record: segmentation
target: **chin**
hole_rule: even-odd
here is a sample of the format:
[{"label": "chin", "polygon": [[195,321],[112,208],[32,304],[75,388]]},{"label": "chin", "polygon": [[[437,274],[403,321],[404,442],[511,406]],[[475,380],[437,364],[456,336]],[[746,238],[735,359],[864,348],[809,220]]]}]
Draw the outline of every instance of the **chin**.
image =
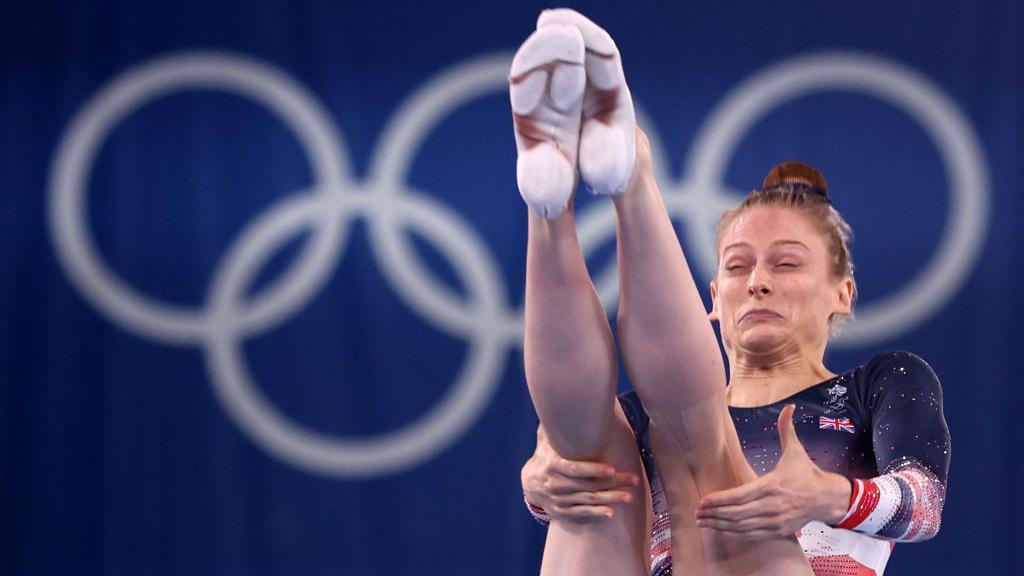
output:
[{"label": "chin", "polygon": [[779,331],[767,326],[757,326],[743,332],[737,339],[740,348],[752,354],[769,354],[776,351],[784,345],[786,339],[784,334]]}]

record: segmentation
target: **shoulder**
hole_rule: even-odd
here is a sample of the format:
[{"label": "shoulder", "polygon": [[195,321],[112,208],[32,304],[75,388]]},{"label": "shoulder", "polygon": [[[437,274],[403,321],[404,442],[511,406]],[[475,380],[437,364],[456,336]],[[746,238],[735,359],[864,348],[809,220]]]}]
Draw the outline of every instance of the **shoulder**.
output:
[{"label": "shoulder", "polygon": [[940,402],[942,395],[940,381],[933,369],[923,358],[911,352],[905,351],[889,351],[874,355],[863,365],[857,369],[857,380],[866,394],[868,404],[874,406],[880,397],[890,397],[894,394],[919,393],[928,395],[929,399]]},{"label": "shoulder", "polygon": [[910,380],[921,379],[932,380],[937,383],[938,379],[934,371],[926,361],[916,354],[906,351],[889,351],[876,354],[865,364],[861,367],[868,381],[883,380]]}]

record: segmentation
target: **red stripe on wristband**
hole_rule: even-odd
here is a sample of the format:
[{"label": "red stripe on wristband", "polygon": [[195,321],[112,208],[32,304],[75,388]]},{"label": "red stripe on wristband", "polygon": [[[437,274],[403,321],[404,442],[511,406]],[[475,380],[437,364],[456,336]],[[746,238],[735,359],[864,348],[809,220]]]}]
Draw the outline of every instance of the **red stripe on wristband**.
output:
[{"label": "red stripe on wristband", "polygon": [[835,527],[846,529],[854,529],[866,520],[878,505],[880,498],[880,491],[876,484],[870,479],[864,480],[856,479],[855,484],[858,488],[855,492],[861,493],[859,500],[856,504],[851,503],[851,505],[856,507],[850,511],[853,513],[848,513],[848,517]]}]

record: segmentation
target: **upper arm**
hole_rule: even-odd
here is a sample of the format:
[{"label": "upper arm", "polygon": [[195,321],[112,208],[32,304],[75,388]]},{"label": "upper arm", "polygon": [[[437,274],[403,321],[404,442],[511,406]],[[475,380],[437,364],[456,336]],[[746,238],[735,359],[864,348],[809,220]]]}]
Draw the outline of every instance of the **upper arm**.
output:
[{"label": "upper arm", "polygon": [[935,373],[927,363],[918,356],[905,352],[885,354],[876,365],[871,376],[869,403],[871,412],[873,441],[877,468],[881,475],[914,463],[919,464],[932,473],[944,484],[947,476],[950,458],[950,435],[943,411],[943,398],[941,385]]}]

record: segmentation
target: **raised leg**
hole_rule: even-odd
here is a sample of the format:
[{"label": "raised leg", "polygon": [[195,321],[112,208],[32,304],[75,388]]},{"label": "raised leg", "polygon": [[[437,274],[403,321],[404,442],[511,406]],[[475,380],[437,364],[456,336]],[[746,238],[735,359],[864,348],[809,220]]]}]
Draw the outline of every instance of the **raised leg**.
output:
[{"label": "raised leg", "polygon": [[[521,193],[531,208],[528,234],[524,353],[527,384],[541,423],[554,450],[565,458],[599,460],[643,477],[636,443],[615,397],[617,374],[614,345],[607,319],[593,287],[576,236],[571,197],[577,180],[576,159],[584,85],[582,39],[573,27],[552,27],[533,33],[515,57],[510,81],[518,151],[517,178]],[[634,504],[614,505],[614,517],[577,523],[553,521],[549,529],[541,573],[560,576],[601,574],[642,575],[648,572],[647,546],[649,529],[649,498],[642,486],[634,490]]]},{"label": "raised leg", "polygon": [[[589,277],[576,236],[571,209],[552,221],[531,214],[529,222],[524,353],[527,381],[537,413],[555,451],[565,458],[601,461],[644,477],[634,437],[615,399],[617,372],[613,340],[607,319]],[[647,574],[650,511],[648,491],[641,487],[634,489],[634,503],[614,506],[615,517],[580,523],[551,522],[541,571],[542,575]]]},{"label": "raised leg", "polygon": [[674,567],[689,574],[761,574],[786,576],[812,573],[795,537],[754,543],[724,536],[712,530],[697,528],[694,511],[702,495],[753,480],[756,476],[745,460],[725,402],[725,375],[722,354],[654,179],[647,137],[638,130],[636,171],[626,193],[615,197],[621,294],[618,322],[620,351],[628,374],[650,416],[652,446],[671,511]]}]

